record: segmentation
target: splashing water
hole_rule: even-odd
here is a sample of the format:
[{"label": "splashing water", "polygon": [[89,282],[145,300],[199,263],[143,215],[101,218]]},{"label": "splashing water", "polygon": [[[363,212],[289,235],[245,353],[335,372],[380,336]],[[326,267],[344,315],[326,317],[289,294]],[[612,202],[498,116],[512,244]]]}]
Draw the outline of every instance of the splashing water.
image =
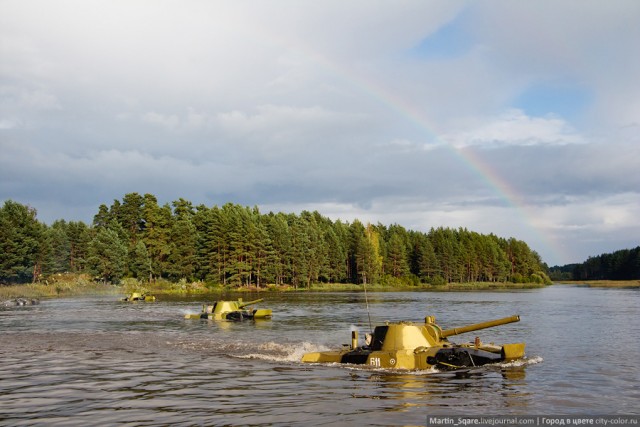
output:
[{"label": "splashing water", "polygon": [[325,346],[306,342],[295,344],[281,344],[273,342],[270,342],[259,345],[258,348],[261,352],[234,356],[234,357],[250,359],[257,359],[278,362],[300,362],[302,357],[306,353],[330,350]]},{"label": "splashing water", "polygon": [[544,359],[540,356],[535,356],[531,358],[525,358],[513,360],[514,361],[505,362],[498,365],[504,367],[519,367],[538,364],[543,362]]}]

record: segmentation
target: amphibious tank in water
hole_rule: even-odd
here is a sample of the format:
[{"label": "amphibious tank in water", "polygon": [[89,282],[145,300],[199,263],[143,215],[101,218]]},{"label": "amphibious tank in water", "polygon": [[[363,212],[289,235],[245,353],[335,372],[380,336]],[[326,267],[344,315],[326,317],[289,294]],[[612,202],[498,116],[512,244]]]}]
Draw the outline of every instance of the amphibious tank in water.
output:
[{"label": "amphibious tank in water", "polygon": [[416,324],[409,322],[395,322],[376,327],[372,334],[367,334],[365,346],[358,347],[358,335],[356,331],[352,332],[352,343],[341,350],[309,353],[303,355],[302,362],[313,363],[340,363],[366,365],[376,367],[415,370],[434,368],[441,370],[453,370],[518,359],[524,357],[525,343],[519,343],[498,345],[483,343],[477,336],[471,344],[456,344],[448,341],[448,337],[459,334],[520,321],[519,315],[509,317],[475,324],[463,327],[443,330],[435,322],[435,316],[426,316],[424,324]]},{"label": "amphibious tank in water", "polygon": [[247,302],[243,302],[242,298],[239,298],[238,301],[218,301],[213,304],[203,306],[202,312],[198,314],[186,314],[185,319],[198,319],[229,320],[240,321],[254,319],[270,319],[272,316],[272,309],[252,309],[247,307],[251,305],[263,301],[263,299],[259,299]]},{"label": "amphibious tank in water", "polygon": [[152,295],[148,295],[143,293],[137,292],[133,292],[126,297],[121,300],[121,301],[128,302],[141,301],[150,302],[154,302],[156,299],[156,297]]}]

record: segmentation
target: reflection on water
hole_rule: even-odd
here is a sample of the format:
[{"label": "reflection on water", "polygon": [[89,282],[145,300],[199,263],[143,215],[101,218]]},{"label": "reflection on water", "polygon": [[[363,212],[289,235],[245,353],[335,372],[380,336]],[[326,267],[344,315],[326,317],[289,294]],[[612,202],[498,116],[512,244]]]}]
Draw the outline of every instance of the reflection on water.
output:
[{"label": "reflection on water", "polygon": [[[362,293],[266,294],[264,306],[273,309],[273,321],[239,323],[182,319],[186,312],[198,312],[205,298],[159,298],[157,303],[121,303],[110,297],[45,300],[38,306],[0,309],[0,419],[10,425],[107,425],[125,423],[140,425],[216,425],[224,424],[329,425],[424,425],[429,414],[638,414],[640,333],[637,290],[606,290],[556,286],[544,289],[510,292],[430,293],[368,293],[372,320],[376,325],[387,320],[422,320],[431,313],[447,328],[520,313],[523,321],[478,332],[485,342],[527,341],[527,360],[457,372],[401,372],[357,366],[303,365],[299,361],[304,352],[328,349],[349,342],[349,331],[356,327],[362,337],[369,327]],[[474,339],[470,334],[451,340],[461,342]]]}]

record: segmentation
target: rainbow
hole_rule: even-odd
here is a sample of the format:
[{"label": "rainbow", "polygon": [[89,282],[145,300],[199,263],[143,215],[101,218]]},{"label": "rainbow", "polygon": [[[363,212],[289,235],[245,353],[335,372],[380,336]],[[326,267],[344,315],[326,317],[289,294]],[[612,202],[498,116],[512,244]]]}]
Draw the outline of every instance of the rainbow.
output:
[{"label": "rainbow", "polygon": [[495,169],[479,156],[474,150],[459,148],[449,142],[439,137],[435,126],[429,124],[427,120],[423,118],[419,111],[405,101],[378,86],[369,84],[366,88],[366,93],[373,95],[375,99],[387,105],[398,114],[408,119],[415,125],[426,133],[432,144],[446,147],[451,152],[470,170],[484,182],[491,192],[510,206],[516,211],[521,219],[521,223],[528,229],[532,231],[536,242],[529,242],[556,261],[569,258],[553,236],[544,228],[536,223],[536,211],[527,204],[526,198]]},{"label": "rainbow", "polygon": [[448,141],[442,139],[435,130],[437,126],[429,122],[423,115],[421,111],[401,96],[366,75],[346,66],[338,61],[332,60],[313,49],[301,39],[292,40],[283,38],[268,31],[264,27],[260,29],[271,43],[292,51],[296,52],[337,77],[343,80],[377,102],[385,106],[413,124],[426,135],[431,144],[447,147],[462,163],[485,183],[491,192],[518,212],[522,224],[536,237],[535,242],[527,242],[540,249],[556,261],[570,258],[556,240],[553,235],[540,225],[536,225],[536,213],[526,202],[526,198],[494,169],[472,151],[458,148]]}]

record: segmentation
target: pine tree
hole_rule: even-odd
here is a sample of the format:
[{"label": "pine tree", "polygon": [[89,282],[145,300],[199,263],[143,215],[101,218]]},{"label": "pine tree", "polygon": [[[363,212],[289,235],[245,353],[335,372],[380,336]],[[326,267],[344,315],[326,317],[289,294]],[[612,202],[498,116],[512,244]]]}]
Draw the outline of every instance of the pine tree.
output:
[{"label": "pine tree", "polygon": [[352,230],[355,252],[355,271],[357,275],[357,283],[376,283],[382,270],[382,257],[380,253],[380,242],[378,233],[370,223],[366,228],[358,221],[354,221],[352,225]]},{"label": "pine tree", "polygon": [[66,272],[71,270],[71,243],[68,231],[68,224],[63,220],[58,220],[45,230],[49,237],[49,242],[51,249],[49,260],[45,269],[47,272],[56,273]]},{"label": "pine tree", "polygon": [[277,214],[269,213],[266,218],[266,230],[268,234],[271,245],[270,259],[272,260],[274,283],[278,285],[282,285],[286,283],[291,283],[291,260],[290,256],[291,240],[291,234],[286,215],[279,213]]},{"label": "pine tree", "polygon": [[0,210],[0,281],[15,282],[21,283],[32,281],[37,274],[38,267],[36,264],[42,238],[43,229],[36,218],[36,210],[8,199]]},{"label": "pine tree", "polygon": [[168,260],[169,276],[175,279],[181,279],[192,280],[196,265],[196,245],[197,239],[195,225],[187,218],[181,218],[173,222],[170,234],[170,244]]},{"label": "pine tree", "polygon": [[114,208],[117,219],[125,232],[129,245],[129,249],[131,249],[136,245],[144,226],[143,212],[144,198],[137,193],[128,193],[123,198],[122,202],[117,209]]},{"label": "pine tree", "polygon": [[405,242],[398,232],[391,232],[391,236],[389,241],[387,244],[387,251],[386,262],[387,268],[385,269],[386,273],[391,275],[392,277],[399,278],[408,274],[409,268],[407,257],[407,251]]},{"label": "pine tree", "polygon": [[423,234],[418,234],[415,238],[415,250],[414,248],[416,263],[414,272],[423,282],[430,282],[437,277],[442,277],[438,261],[432,244],[427,236]]},{"label": "pine tree", "polygon": [[93,226],[96,228],[107,228],[110,223],[112,219],[110,214],[109,209],[104,203],[99,206],[98,212],[93,219]]},{"label": "pine tree", "polygon": [[69,268],[71,272],[81,272],[85,270],[88,254],[88,249],[89,243],[92,238],[93,231],[82,221],[72,221],[67,224],[66,232],[69,242]]},{"label": "pine tree", "polygon": [[108,228],[101,228],[93,239],[89,245],[89,255],[88,264],[91,272],[105,282],[116,282],[124,276],[126,270],[127,256],[127,245],[121,239],[117,230],[119,224],[115,224]]},{"label": "pine tree", "polygon": [[294,215],[288,215],[288,221],[291,239],[291,245],[289,254],[291,269],[291,282],[296,289],[304,283],[308,284],[309,276],[309,259],[311,255],[310,248],[310,239],[304,223],[302,219]]},{"label": "pine tree", "polygon": [[151,260],[145,244],[142,240],[140,240],[129,255],[130,263],[130,270],[133,276],[139,279],[152,281],[153,277],[153,273]]},{"label": "pine tree", "polygon": [[273,281],[275,276],[272,271],[268,268],[273,252],[273,248],[263,217],[255,207],[252,213],[252,221],[254,225],[254,232],[255,244],[253,248],[254,252],[253,257],[253,268],[255,279],[255,283],[258,288],[265,284]]},{"label": "pine tree", "polygon": [[150,281],[168,274],[170,267],[168,259],[171,251],[171,230],[173,221],[171,208],[166,204],[162,207],[158,206],[157,200],[154,195],[145,194],[144,199],[144,204],[142,210],[142,217],[144,221],[144,228],[141,238],[145,245],[151,260],[150,275]]}]

